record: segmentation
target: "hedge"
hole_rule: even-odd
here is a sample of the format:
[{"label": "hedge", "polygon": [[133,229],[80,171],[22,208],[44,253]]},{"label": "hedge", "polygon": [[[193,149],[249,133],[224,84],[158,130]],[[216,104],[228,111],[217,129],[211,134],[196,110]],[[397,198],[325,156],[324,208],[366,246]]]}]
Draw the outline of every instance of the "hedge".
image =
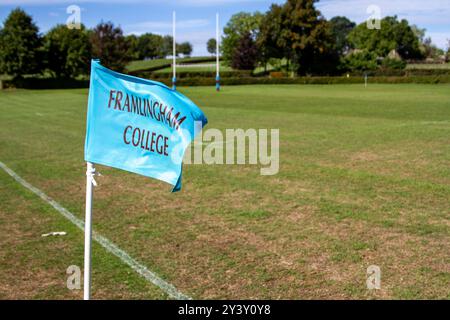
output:
[{"label": "hedge", "polygon": [[[368,76],[375,77],[405,77],[428,76],[450,76],[450,69],[411,69],[403,70],[381,69],[379,70],[371,71],[367,72]],[[215,71],[206,71],[202,72],[185,72],[177,74],[177,79],[185,78],[208,77],[215,78]],[[250,71],[225,71],[221,73],[221,78],[246,77],[252,76]],[[146,74],[138,75],[142,77],[156,79],[171,78],[171,72],[147,72]],[[288,74],[284,72],[269,72],[269,78],[284,78],[288,77]],[[365,73],[363,72],[358,72],[354,73],[350,73],[351,77],[363,77]],[[336,78],[341,76],[308,76],[314,78],[321,77],[319,78],[329,77]],[[259,75],[252,75],[255,77],[264,77],[265,75],[261,74]]]},{"label": "hedge", "polygon": [[[177,73],[177,79],[190,78],[197,78],[195,77],[204,78],[214,78],[215,80],[216,75],[216,71],[202,71],[194,72],[185,71]],[[219,74],[221,78],[227,78],[234,77],[238,78],[243,77],[251,77],[251,71],[223,71]],[[171,72],[155,72],[153,73],[149,73],[147,77],[154,79],[161,79],[168,78],[172,76]]]},{"label": "hedge", "polygon": [[[222,85],[238,85],[261,84],[360,84],[364,83],[364,79],[361,77],[310,77],[284,78],[272,78],[262,77],[260,78],[252,77],[246,78],[224,78],[220,81]],[[416,76],[414,77],[369,77],[369,83],[414,83],[427,84],[450,83],[450,76]],[[178,80],[176,85],[183,86],[211,86],[215,84],[214,78],[187,78]],[[167,85],[171,86],[171,79],[158,79]]]},{"label": "hedge", "polygon": [[[164,72],[142,71],[138,71],[136,72],[131,72],[128,74],[135,76],[143,78],[152,79],[163,79],[172,77],[172,72]],[[217,72],[213,71],[205,71],[191,72],[188,71],[184,72],[179,72],[177,75],[177,79],[186,78],[193,78],[200,77],[209,78],[207,77],[215,78]],[[248,77],[252,76],[251,71],[224,71],[220,73],[221,78],[236,77]]]},{"label": "hedge", "polygon": [[[450,76],[450,69],[406,69],[402,70],[384,69],[378,69],[380,70],[369,71],[366,73],[370,76],[382,77],[393,76],[398,76],[396,77],[405,76],[409,76],[407,77],[414,76]],[[363,76],[365,72],[357,72],[349,73],[353,76]]]},{"label": "hedge", "polygon": [[[286,78],[250,77],[230,77],[221,79],[221,85],[239,85],[262,84],[360,84],[364,83],[363,77],[308,77]],[[82,88],[89,88],[89,80],[60,79],[50,78],[27,78],[19,80],[2,80],[3,88],[47,89]],[[381,77],[369,77],[369,83],[385,83],[389,84],[404,83],[431,84],[450,83],[450,76],[411,76],[407,77],[403,76]],[[211,86],[215,85],[215,77],[192,77],[190,78],[182,78],[177,81],[177,86]],[[171,87],[172,83],[170,78],[156,79]]]},{"label": "hedge", "polygon": [[12,88],[35,89],[62,89],[85,88],[89,88],[89,80],[79,80],[68,78],[19,78],[21,79],[2,80],[2,87],[5,89]]}]

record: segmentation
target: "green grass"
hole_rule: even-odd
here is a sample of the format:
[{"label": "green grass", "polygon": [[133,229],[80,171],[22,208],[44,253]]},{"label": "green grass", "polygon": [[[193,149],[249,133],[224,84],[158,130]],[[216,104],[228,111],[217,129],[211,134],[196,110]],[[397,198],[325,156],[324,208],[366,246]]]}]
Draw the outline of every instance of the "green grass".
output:
[{"label": "green grass", "polygon": [[[280,128],[280,172],[274,176],[260,176],[259,166],[217,165],[185,165],[182,193],[170,194],[170,185],[122,171],[100,166],[99,187],[94,190],[94,228],[187,294],[197,298],[335,298],[450,298],[450,292],[450,223],[450,87],[446,85],[376,85],[294,86],[225,86],[219,94],[211,87],[179,88],[204,110],[209,120],[208,128]],[[84,210],[85,165],[83,158],[87,90],[23,91],[0,91],[0,159],[28,181],[45,192],[82,219]],[[0,171],[0,297],[78,298],[80,294],[65,290],[65,270],[69,264],[82,264],[83,235],[38,198],[24,189]],[[93,298],[160,298],[162,294],[100,248],[94,248]],[[382,272],[381,291],[366,290],[366,268],[372,264],[380,266]],[[59,238],[41,238],[39,234],[50,231],[68,231],[68,236]]]},{"label": "green grass", "polygon": [[128,71],[132,71],[145,70],[145,69],[163,67],[166,65],[171,63],[171,59],[154,59],[152,60],[139,60],[133,61],[128,64],[127,69]]},{"label": "green grass", "polygon": [[[205,62],[198,64],[194,64],[191,66],[177,67],[177,73],[183,73],[208,72],[215,72],[216,70],[216,66],[215,68],[214,62]],[[234,70],[230,67],[221,62],[220,65],[220,70],[223,71],[232,71]],[[156,71],[156,73],[172,73],[172,69],[173,68],[170,67],[162,69]],[[208,66],[202,66],[202,64],[208,64],[209,65]],[[213,65],[209,66],[211,64]]]},{"label": "green grass", "polygon": [[[150,69],[155,69],[162,68],[160,69],[166,68],[167,64],[172,64],[172,59],[154,59],[150,60],[139,60],[133,61],[128,64],[127,69],[129,72]],[[190,57],[186,58],[177,58],[177,63],[188,63],[192,61],[203,61],[201,60],[209,61],[214,60],[214,57]],[[200,63],[205,63],[204,61]]]},{"label": "green grass", "polygon": [[282,59],[272,59],[271,64],[270,62],[265,66],[259,66],[255,68],[254,73],[258,73],[266,71],[268,72],[277,71],[287,71],[288,61],[284,58]]}]

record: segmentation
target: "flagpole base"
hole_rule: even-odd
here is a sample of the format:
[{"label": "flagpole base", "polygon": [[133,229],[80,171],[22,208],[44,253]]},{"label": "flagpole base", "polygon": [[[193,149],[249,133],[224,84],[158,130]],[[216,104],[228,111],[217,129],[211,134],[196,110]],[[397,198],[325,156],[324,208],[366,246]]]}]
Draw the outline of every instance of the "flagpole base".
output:
[{"label": "flagpole base", "polygon": [[216,91],[219,92],[220,90],[220,77],[218,74],[216,77]]},{"label": "flagpole base", "polygon": [[177,84],[176,86],[177,81],[176,77],[173,77],[172,80],[172,89],[175,90],[177,89]]}]

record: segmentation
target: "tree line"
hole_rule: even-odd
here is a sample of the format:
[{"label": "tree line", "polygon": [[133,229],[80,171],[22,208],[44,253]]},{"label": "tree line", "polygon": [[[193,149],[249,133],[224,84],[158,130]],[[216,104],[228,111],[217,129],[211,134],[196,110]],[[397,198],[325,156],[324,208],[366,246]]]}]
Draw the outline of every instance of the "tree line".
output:
[{"label": "tree line", "polygon": [[[449,54],[433,45],[430,38],[425,38],[425,30],[411,24],[405,19],[399,20],[396,16],[382,18],[379,29],[370,29],[365,22],[358,25],[347,18],[340,16],[327,20],[315,6],[316,0],[288,0],[283,4],[272,4],[266,13],[251,13],[241,12],[232,16],[224,28],[220,52],[223,61],[235,69],[244,70],[254,70],[257,66],[266,69],[270,66],[300,75],[332,75],[347,72],[364,72],[381,68],[394,69],[403,69],[406,65],[406,61],[449,59]],[[76,77],[89,74],[90,58],[99,58],[105,66],[120,72],[124,71],[127,64],[133,60],[163,58],[172,54],[173,37],[169,35],[164,36],[148,33],[139,36],[133,35],[125,36],[121,28],[110,22],[101,22],[91,30],[82,25],[77,29],[72,29],[65,25],[57,25],[43,35],[29,15],[19,8],[11,11],[0,30],[0,74],[19,76],[31,74],[49,74],[56,77]],[[188,42],[176,43],[178,55],[189,56],[192,52],[192,45]],[[207,43],[207,51],[212,54],[216,54],[216,39],[210,39]]]},{"label": "tree line", "polygon": [[[445,52],[433,45],[430,38],[424,38],[425,30],[409,24],[405,19],[399,20],[396,16],[382,18],[379,29],[369,29],[366,22],[358,25],[347,18],[340,16],[327,20],[315,6],[316,0],[288,0],[283,4],[273,4],[266,13],[249,13],[243,12],[233,15],[224,28],[224,35],[222,43],[222,52],[223,58],[228,64],[237,69],[253,69],[257,66],[266,66],[284,61],[284,68],[301,75],[310,74],[332,74],[353,71],[366,71],[381,68],[388,68],[399,69],[404,68],[407,60],[414,60],[435,59],[445,57]],[[450,56],[447,51],[446,61]]]},{"label": "tree line", "polygon": [[[45,34],[41,35],[31,16],[21,9],[17,8],[11,11],[0,30],[0,74],[6,74],[14,76],[48,73],[57,77],[76,77],[89,74],[90,62],[91,58],[99,58],[105,66],[117,71],[122,72],[130,61],[135,60],[163,58],[172,54],[173,38],[168,35],[164,36],[148,33],[139,36],[133,35],[125,36],[121,28],[110,22],[102,22],[92,29],[88,29],[82,25],[78,28],[70,28],[66,25],[61,24],[54,27]],[[190,56],[193,49],[189,42],[177,43],[177,55]]]}]

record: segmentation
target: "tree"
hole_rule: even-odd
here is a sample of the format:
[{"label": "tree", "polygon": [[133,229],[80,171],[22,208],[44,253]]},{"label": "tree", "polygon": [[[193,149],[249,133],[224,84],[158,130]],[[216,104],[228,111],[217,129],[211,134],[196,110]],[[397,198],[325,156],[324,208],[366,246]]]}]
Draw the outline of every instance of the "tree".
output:
[{"label": "tree", "polygon": [[255,68],[257,60],[257,50],[256,45],[249,31],[243,34],[236,47],[235,48],[232,59],[231,66],[236,69],[241,70],[252,70]]},{"label": "tree", "polygon": [[340,55],[345,54],[350,50],[351,46],[348,40],[348,36],[351,31],[355,28],[356,24],[345,17],[340,16],[336,16],[329,21],[334,38],[335,39],[336,49]]},{"label": "tree", "polygon": [[314,4],[317,0],[288,0],[281,8],[281,17],[282,25],[280,37],[278,41],[278,46],[284,49],[288,59],[292,60],[294,69],[297,73],[304,74],[327,74],[334,73],[337,67],[339,58],[335,50],[334,40],[330,25],[315,7]]},{"label": "tree", "polygon": [[162,36],[150,33],[147,33],[140,36],[137,40],[137,48],[136,48],[138,55],[138,59],[151,59],[158,58],[163,56],[162,50],[163,44],[163,38]]},{"label": "tree", "polygon": [[211,55],[215,55],[216,53],[217,46],[217,42],[216,39],[212,38],[210,38],[207,42],[207,50]]},{"label": "tree", "polygon": [[38,73],[42,71],[42,53],[39,49],[41,45],[41,38],[38,33],[38,28],[29,15],[22,9],[18,8],[11,11],[4,23],[3,29],[0,32],[0,72],[15,76]]},{"label": "tree", "polygon": [[419,28],[417,25],[413,24],[412,26],[411,24],[411,29],[416,36],[420,43],[423,43],[425,38],[426,29],[422,28]]},{"label": "tree", "polygon": [[224,60],[229,63],[232,61],[235,49],[242,38],[245,34],[249,33],[254,41],[257,38],[263,16],[260,12],[256,12],[253,14],[249,13],[241,12],[233,15],[226,25],[224,29],[224,36],[222,40],[221,50]]},{"label": "tree", "polygon": [[[169,35],[167,35],[163,37],[162,48],[161,46],[162,55],[165,57],[173,54],[173,37]],[[178,53],[177,54],[178,56]]]},{"label": "tree", "polygon": [[129,49],[128,50],[128,56],[133,60],[140,60],[138,49],[138,36],[134,35],[135,34],[131,34],[126,36],[125,37],[126,42],[127,41]]},{"label": "tree", "polygon": [[409,25],[408,21],[406,19],[402,19],[400,22],[396,21],[396,16],[391,22],[393,26],[393,35],[395,39],[397,47],[395,48],[403,59],[417,59],[424,58],[420,51],[420,43],[418,38]]},{"label": "tree", "polygon": [[446,61],[449,62],[450,60],[450,39],[447,39],[447,48],[446,57]]},{"label": "tree", "polygon": [[431,59],[436,60],[434,59],[438,59],[442,56],[445,55],[445,51],[439,48],[435,45],[432,43],[432,39],[429,37],[423,39],[422,43],[420,45],[420,49],[422,54],[424,58]]},{"label": "tree", "polygon": [[362,23],[355,28],[349,35],[348,38],[353,47],[359,49],[374,52],[381,57],[386,57],[392,50],[396,50],[403,59],[419,59],[424,57],[420,50],[420,43],[419,41],[420,33],[414,32],[413,28],[410,27],[408,21],[403,19],[400,22],[395,15],[394,17],[386,17],[381,20],[381,29],[368,29],[366,23]]},{"label": "tree", "polygon": [[259,54],[258,59],[264,66],[266,69],[267,62],[272,58],[279,59],[288,56],[288,51],[281,38],[282,20],[281,11],[282,7],[273,3],[270,8],[266,13],[262,19],[258,36],[256,41]]},{"label": "tree", "polygon": [[89,65],[91,57],[91,47],[88,33],[85,27],[81,24],[81,29],[70,29],[65,25],[57,25],[48,32],[44,38],[44,47],[46,55],[46,67],[58,77],[64,76],[71,77],[75,77],[82,74],[88,74],[89,70]]},{"label": "tree", "polygon": [[93,31],[90,38],[92,46],[93,57],[101,59],[101,64],[116,71],[122,72],[127,64],[131,59],[129,52],[129,45],[124,36],[121,27],[116,27],[110,22],[106,23],[102,22],[96,26]]},{"label": "tree", "polygon": [[193,49],[192,45],[188,42],[184,42],[180,44],[177,44],[177,52],[185,57],[189,57],[191,54],[193,50]]}]

